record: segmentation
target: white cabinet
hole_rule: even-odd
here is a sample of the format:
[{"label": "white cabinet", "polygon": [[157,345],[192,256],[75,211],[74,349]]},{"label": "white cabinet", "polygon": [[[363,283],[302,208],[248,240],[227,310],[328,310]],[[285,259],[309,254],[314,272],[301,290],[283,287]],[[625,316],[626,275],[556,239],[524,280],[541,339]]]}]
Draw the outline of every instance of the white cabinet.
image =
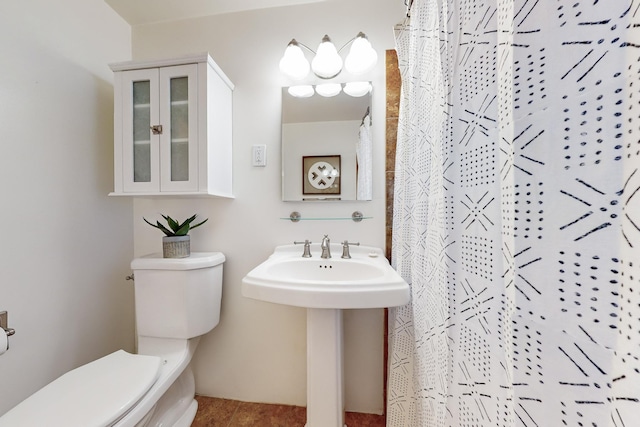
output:
[{"label": "white cabinet", "polygon": [[208,54],[203,54],[161,61],[132,61],[109,65],[115,74],[114,101],[114,192],[110,195],[154,196],[159,195],[171,195],[232,197],[232,93],[234,86]]}]

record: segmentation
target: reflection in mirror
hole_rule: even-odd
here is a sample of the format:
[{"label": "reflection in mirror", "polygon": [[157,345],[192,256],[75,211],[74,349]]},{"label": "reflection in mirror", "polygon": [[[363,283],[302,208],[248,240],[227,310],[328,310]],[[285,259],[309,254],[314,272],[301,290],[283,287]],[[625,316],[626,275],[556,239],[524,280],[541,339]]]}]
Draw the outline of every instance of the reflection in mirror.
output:
[{"label": "reflection in mirror", "polygon": [[372,147],[370,110],[371,104],[371,92],[361,97],[352,97],[343,92],[333,97],[325,97],[317,95],[306,98],[297,98],[290,95],[286,87],[282,90],[282,201],[372,200]]}]

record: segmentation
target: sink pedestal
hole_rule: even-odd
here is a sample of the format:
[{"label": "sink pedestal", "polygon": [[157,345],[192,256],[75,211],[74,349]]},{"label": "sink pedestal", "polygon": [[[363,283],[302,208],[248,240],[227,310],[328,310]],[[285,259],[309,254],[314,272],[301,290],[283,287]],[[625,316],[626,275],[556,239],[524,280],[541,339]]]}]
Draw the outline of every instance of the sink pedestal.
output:
[{"label": "sink pedestal", "polygon": [[329,309],[307,308],[307,420],[306,427],[345,427],[344,420],[343,339],[342,309]]}]

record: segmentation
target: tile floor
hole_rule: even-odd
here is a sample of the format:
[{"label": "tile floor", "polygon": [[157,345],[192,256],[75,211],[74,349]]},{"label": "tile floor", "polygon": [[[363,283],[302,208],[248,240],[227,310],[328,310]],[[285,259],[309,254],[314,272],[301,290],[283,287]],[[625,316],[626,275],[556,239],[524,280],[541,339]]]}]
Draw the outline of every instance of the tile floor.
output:
[{"label": "tile floor", "polygon": [[[303,407],[242,402],[232,400],[199,396],[195,396],[199,406],[192,427],[242,427],[246,426],[255,427],[304,427],[306,420],[306,409]],[[348,427],[385,427],[385,415],[363,414],[347,412],[345,416]]]}]

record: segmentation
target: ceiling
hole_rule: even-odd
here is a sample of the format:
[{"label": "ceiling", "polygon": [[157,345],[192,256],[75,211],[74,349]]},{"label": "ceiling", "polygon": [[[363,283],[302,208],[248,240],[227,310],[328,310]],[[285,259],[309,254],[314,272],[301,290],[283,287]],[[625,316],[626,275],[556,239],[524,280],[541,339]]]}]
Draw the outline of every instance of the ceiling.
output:
[{"label": "ceiling", "polygon": [[174,0],[105,0],[106,3],[131,25],[136,25],[184,19],[250,10],[321,2],[326,0],[182,0],[178,1]]}]

